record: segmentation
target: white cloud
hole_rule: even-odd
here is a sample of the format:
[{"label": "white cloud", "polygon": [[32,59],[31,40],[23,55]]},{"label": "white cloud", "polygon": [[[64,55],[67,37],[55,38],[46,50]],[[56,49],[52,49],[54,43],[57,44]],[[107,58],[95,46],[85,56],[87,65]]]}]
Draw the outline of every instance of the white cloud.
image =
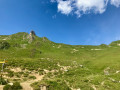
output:
[{"label": "white cloud", "polygon": [[104,12],[106,9],[106,5],[107,7],[108,0],[75,0],[75,4],[74,2],[75,7],[77,10],[76,9],[75,14],[77,14],[79,18],[82,14],[87,14],[92,12],[93,13],[100,13],[100,14]]},{"label": "white cloud", "polygon": [[82,11],[83,13],[90,12],[88,11],[93,10],[94,12],[103,13],[104,12],[106,7],[106,2],[108,1],[104,0],[76,0],[75,5],[79,11]]},{"label": "white cloud", "polygon": [[58,11],[64,14],[69,14],[72,10],[71,1],[66,1],[58,0]]},{"label": "white cloud", "polygon": [[[62,12],[60,13],[65,14],[67,15],[72,13],[77,15],[79,17],[84,14],[94,13],[97,14],[97,13],[101,14],[106,11],[106,8],[108,4],[109,1],[110,3],[110,4],[115,6],[118,7],[120,6],[120,0],[56,0],[56,1],[58,4],[58,12]],[[55,2],[55,0],[50,0],[53,1]]]},{"label": "white cloud", "polygon": [[120,0],[111,0],[111,4],[117,7],[119,7],[120,5]]}]

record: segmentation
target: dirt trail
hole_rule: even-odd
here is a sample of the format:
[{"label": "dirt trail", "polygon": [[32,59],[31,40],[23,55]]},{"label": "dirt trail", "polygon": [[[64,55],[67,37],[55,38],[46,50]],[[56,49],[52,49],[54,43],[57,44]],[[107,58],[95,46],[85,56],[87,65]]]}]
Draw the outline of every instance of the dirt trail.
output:
[{"label": "dirt trail", "polygon": [[[40,75],[35,73],[32,73],[29,75],[34,76],[37,78],[33,80],[30,80],[20,83],[23,88],[22,90],[33,90],[33,89],[30,85],[35,82],[40,81],[44,78],[45,74],[44,75]],[[22,70],[19,68],[12,68],[11,71],[17,72],[21,72]],[[48,70],[44,70],[46,74],[50,72],[55,72],[55,70],[50,71]],[[0,90],[3,90],[3,87],[5,86],[1,85],[0,86]]]},{"label": "dirt trail", "polygon": [[97,90],[94,84],[93,86],[92,84],[92,88],[95,90]]},{"label": "dirt trail", "polygon": [[4,85],[0,85],[0,90],[3,90]]},{"label": "dirt trail", "polygon": [[33,90],[33,88],[29,85],[37,81],[39,81],[43,79],[44,75],[41,75],[35,74],[33,75],[37,78],[35,80],[31,80],[21,83],[21,85],[23,88],[23,90]]},{"label": "dirt trail", "polygon": [[29,85],[32,83],[27,82],[22,82],[24,83],[21,83],[22,88],[23,86],[23,90],[33,90],[33,88]]},{"label": "dirt trail", "polygon": [[[41,75],[33,73],[29,75],[34,76],[37,78],[33,80],[30,80],[20,83],[23,88],[23,90],[33,90],[33,89],[30,85],[35,82],[39,81],[43,79],[44,75]],[[22,71],[21,68],[17,67],[19,68],[12,68],[11,71],[17,72],[21,72]],[[0,90],[4,90],[2,89],[1,88],[2,88],[4,87],[0,87],[0,88]]]},{"label": "dirt trail", "polygon": [[[42,80],[44,76],[44,75],[35,74],[31,74],[33,75],[37,78],[35,80],[31,80],[20,83],[23,88],[22,90],[33,90],[33,89],[30,85],[35,82],[38,81]],[[4,85],[0,85],[0,90],[3,90]]]}]

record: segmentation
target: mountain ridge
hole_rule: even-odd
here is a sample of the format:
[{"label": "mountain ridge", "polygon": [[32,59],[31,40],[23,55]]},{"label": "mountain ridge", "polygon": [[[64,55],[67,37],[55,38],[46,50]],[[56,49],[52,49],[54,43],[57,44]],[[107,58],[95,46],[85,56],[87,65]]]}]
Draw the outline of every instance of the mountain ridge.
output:
[{"label": "mountain ridge", "polygon": [[[43,86],[49,90],[80,90],[78,89],[85,90],[95,90],[95,88],[99,90],[119,90],[120,80],[120,53],[119,55],[120,49],[120,44],[119,46],[120,41],[115,41],[113,42],[109,45],[102,44],[97,46],[87,45],[69,45],[57,43],[51,41],[44,37],[39,37],[35,35],[34,34],[34,39],[33,41],[29,43],[29,39],[28,37],[30,34],[22,32],[23,33],[19,33],[7,36],[0,36],[0,58],[3,62],[3,60],[8,60],[7,64],[5,64],[4,73],[5,74],[3,78],[9,80],[9,82],[13,83],[16,81],[20,82],[23,86],[23,89],[27,83],[27,85],[30,89],[32,85],[33,90],[40,90]],[[42,79],[38,79],[38,77],[42,77]],[[31,78],[32,78],[36,79],[31,81]],[[31,82],[32,83],[28,83],[30,80]],[[15,69],[17,68],[18,70]]]},{"label": "mountain ridge", "polygon": [[[44,38],[50,41],[47,37],[40,37],[36,36],[35,32],[33,30],[29,33],[24,32],[20,32],[10,35],[0,35],[0,41],[1,39],[2,41],[1,37],[2,38],[4,39],[2,40],[7,40],[3,37],[8,37],[13,36],[15,39],[15,36],[18,36],[18,39],[20,35],[21,36],[24,38],[24,36],[27,36],[31,34],[31,32],[33,32],[35,37],[41,38],[45,39]],[[106,46],[112,45],[113,47],[113,44],[117,44],[118,43],[119,45],[120,41],[120,40],[116,40],[118,41],[113,41],[109,44]],[[98,46],[100,45],[80,45],[82,46]],[[71,45],[72,46],[81,46],[79,45]],[[65,43],[57,43],[59,44],[63,44]],[[99,44],[102,45],[107,45],[105,44]],[[70,45],[70,44],[64,44],[66,45]],[[52,41],[51,40],[51,42],[52,42]],[[55,43],[55,42],[54,41],[54,43]]]}]

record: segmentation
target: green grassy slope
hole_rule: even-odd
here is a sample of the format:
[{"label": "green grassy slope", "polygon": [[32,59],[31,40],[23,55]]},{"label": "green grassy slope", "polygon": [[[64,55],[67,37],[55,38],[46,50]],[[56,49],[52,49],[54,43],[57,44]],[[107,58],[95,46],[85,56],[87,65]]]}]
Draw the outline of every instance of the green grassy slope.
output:
[{"label": "green grassy slope", "polygon": [[101,90],[120,90],[120,72],[119,74],[120,68],[120,41],[117,41],[113,42],[109,45],[90,46],[91,45],[68,45],[56,43],[53,42],[44,37],[42,38],[35,36],[34,35],[35,41],[34,39],[32,43],[29,43],[29,37],[28,39],[29,34],[22,32],[23,33],[19,33],[7,36],[0,36],[0,40],[1,42],[5,42],[5,41],[9,43],[10,47],[6,49],[7,48],[0,49],[0,59],[2,60],[6,59],[8,61],[7,66],[8,67],[19,67],[23,69],[27,69],[31,71],[36,71],[40,73],[45,69],[50,71],[55,70],[57,70],[55,72],[46,74],[45,78],[41,81],[32,84],[32,87],[37,90],[40,87],[38,86],[44,83],[44,84],[49,86],[48,90],[68,90],[74,88],[74,89],[89,90],[96,90],[94,89]]}]

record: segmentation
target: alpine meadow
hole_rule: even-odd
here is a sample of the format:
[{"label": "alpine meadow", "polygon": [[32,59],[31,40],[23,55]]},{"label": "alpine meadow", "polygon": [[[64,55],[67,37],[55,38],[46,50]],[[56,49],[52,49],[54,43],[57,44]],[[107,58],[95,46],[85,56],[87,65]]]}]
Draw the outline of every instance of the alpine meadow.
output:
[{"label": "alpine meadow", "polygon": [[[120,59],[120,53],[119,55],[120,47],[120,41],[115,41],[108,45],[102,44],[98,46],[84,45],[68,45],[59,43],[55,43],[51,41],[45,37],[40,37],[36,36],[35,32],[33,31],[32,30],[30,34],[23,32],[18,33],[11,35],[1,35],[0,38],[0,56],[1,60],[7,60],[7,62],[5,65],[3,74],[3,78],[1,79],[2,85],[5,85],[3,90],[12,90],[11,86],[7,86],[8,84],[13,83],[19,82],[24,90],[77,90],[118,90],[120,89],[119,84],[120,86],[120,63],[119,65]],[[13,90],[18,90],[20,88],[16,88]],[[7,89],[5,87],[6,85]]]}]

